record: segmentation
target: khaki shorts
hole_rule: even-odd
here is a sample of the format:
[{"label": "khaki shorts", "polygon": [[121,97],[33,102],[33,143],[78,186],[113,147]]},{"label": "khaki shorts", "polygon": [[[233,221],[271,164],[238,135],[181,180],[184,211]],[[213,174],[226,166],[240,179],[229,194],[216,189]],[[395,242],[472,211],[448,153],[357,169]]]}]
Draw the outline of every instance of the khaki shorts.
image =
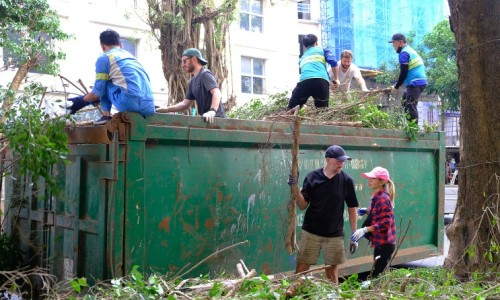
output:
[{"label": "khaki shorts", "polygon": [[344,249],[344,242],[343,237],[321,237],[303,230],[302,230],[299,243],[299,250],[297,256],[297,262],[310,265],[316,265],[321,250],[323,253],[324,261],[326,265],[339,265],[346,261]]}]

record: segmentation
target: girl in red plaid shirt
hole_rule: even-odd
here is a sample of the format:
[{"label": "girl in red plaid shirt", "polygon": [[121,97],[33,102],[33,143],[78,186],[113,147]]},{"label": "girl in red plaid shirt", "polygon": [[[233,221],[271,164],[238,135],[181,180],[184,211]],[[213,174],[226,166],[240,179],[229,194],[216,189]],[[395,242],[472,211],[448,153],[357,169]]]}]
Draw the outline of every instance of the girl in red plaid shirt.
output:
[{"label": "girl in red plaid shirt", "polygon": [[[371,245],[374,249],[374,256],[375,262],[372,276],[376,277],[385,270],[395,250],[396,236],[395,216],[394,215],[395,186],[390,177],[387,169],[380,167],[375,167],[372,171],[362,174],[363,177],[368,179],[368,185],[374,192],[369,208],[364,210],[368,212],[367,220],[363,225],[364,227],[355,231],[350,239],[356,242],[364,236],[369,239]],[[363,210],[359,209],[360,216]]]}]

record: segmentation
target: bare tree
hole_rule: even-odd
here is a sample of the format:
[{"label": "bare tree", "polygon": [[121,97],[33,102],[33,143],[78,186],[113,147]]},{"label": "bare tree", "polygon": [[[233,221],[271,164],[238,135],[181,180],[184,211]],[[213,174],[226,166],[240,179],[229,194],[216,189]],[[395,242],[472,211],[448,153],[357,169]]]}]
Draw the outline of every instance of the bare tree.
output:
[{"label": "bare tree", "polygon": [[455,274],[465,279],[474,271],[484,272],[489,275],[499,271],[500,263],[500,228],[499,215],[500,197],[499,193],[500,157],[500,102],[498,89],[500,81],[500,26],[500,0],[449,0],[451,27],[456,39],[461,109],[461,159],[459,167],[459,194],[454,219],[446,231],[450,241],[450,250],[444,266],[454,269]]},{"label": "bare tree", "polygon": [[[211,1],[201,0],[189,0],[185,1],[169,0],[147,0],[149,9],[147,21],[151,28],[155,37],[158,41],[161,53],[163,72],[168,85],[169,99],[169,105],[182,101],[187,90],[188,74],[182,69],[181,58],[182,53],[186,48],[195,47],[202,47],[210,69],[214,74],[221,88],[223,83],[227,77],[228,72],[225,58],[226,36],[230,24],[234,17],[234,13],[238,0],[220,0],[221,4],[216,7]],[[203,47],[200,46],[203,41]]]}]

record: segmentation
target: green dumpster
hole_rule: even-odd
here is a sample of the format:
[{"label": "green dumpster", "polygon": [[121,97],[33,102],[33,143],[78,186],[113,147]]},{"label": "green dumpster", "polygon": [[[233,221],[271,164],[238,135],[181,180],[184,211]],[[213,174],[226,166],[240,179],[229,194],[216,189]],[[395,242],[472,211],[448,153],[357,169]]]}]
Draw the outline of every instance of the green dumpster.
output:
[{"label": "green dumpster", "polygon": [[[8,218],[11,229],[20,233],[26,258],[48,268],[61,279],[77,276],[100,279],[123,276],[136,264],[145,272],[176,273],[188,269],[221,249],[245,241],[249,242],[216,253],[185,276],[192,276],[225,271],[235,273],[238,261],[242,258],[248,267],[267,274],[294,271],[296,255],[288,255],[285,246],[285,237],[288,224],[287,206],[291,193],[286,181],[291,168],[291,123],[282,122],[249,121],[226,119],[208,125],[199,117],[156,114],[145,119],[136,113],[116,114],[111,122],[103,126],[68,127],[72,154],[68,165],[55,166],[53,171],[61,190],[48,194],[40,181],[30,188],[31,178],[6,177],[6,199],[11,208]],[[302,124],[299,155],[300,183],[309,170],[323,166],[326,146],[340,144],[353,159],[343,169],[354,178],[360,206],[368,206],[371,192],[361,174],[380,164],[388,169],[397,189],[395,212],[399,238],[404,232],[411,219],[411,224],[393,265],[442,254],[443,242],[443,218],[445,139],[444,133],[426,134],[413,143],[401,132],[373,129]],[[340,269],[341,275],[371,270],[372,250],[364,238],[354,256],[347,254],[348,260]],[[351,232],[345,212],[346,247]],[[299,211],[296,222],[299,233],[303,213]]]}]

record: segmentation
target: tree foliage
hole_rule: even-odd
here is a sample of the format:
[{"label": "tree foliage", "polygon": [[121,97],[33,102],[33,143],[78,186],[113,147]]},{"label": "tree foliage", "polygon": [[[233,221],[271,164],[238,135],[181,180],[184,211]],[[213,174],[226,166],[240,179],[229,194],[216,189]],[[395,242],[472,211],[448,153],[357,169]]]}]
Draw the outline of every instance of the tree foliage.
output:
[{"label": "tree foliage", "polygon": [[[67,143],[67,136],[64,130],[66,123],[66,118],[61,118],[51,119],[43,110],[38,107],[46,89],[39,84],[33,83],[26,87],[23,93],[18,96],[15,103],[10,111],[5,114],[6,123],[0,127],[4,135],[8,140],[14,156],[13,160],[17,165],[21,175],[30,174],[35,180],[40,177],[44,178],[50,189],[54,184],[50,169],[57,161],[65,160],[69,150]],[[5,93],[12,93],[12,90],[8,90],[0,95],[3,99]]]},{"label": "tree foliage", "polygon": [[182,51],[192,47],[204,49],[204,56],[208,62],[208,66],[217,79],[220,87],[227,77],[228,73],[225,56],[226,36],[231,22],[234,18],[234,13],[238,0],[222,0],[216,6],[212,1],[202,0],[147,0],[149,10],[147,21],[151,28],[154,36],[158,40],[161,53],[163,72],[168,85],[169,99],[170,104],[182,101],[187,90],[188,74],[182,69],[181,60]]},{"label": "tree foliage", "polygon": [[458,85],[458,71],[456,61],[456,48],[454,36],[450,29],[449,21],[445,20],[437,24],[430,33],[426,34],[423,40],[426,51],[423,56],[425,62],[428,79],[428,84],[426,88],[427,93],[439,96],[443,102],[442,111],[448,110],[458,111],[460,107]]},{"label": "tree foliage", "polygon": [[[4,63],[7,68],[18,69],[9,87],[11,90],[18,90],[23,79],[25,79],[28,73],[35,69],[40,72],[51,74],[56,74],[58,70],[57,60],[65,58],[65,55],[55,45],[57,41],[65,41],[70,37],[60,29],[60,24],[59,17],[55,11],[51,9],[46,0],[2,0],[0,3],[0,45],[4,50]],[[14,98],[10,97],[4,99],[3,107],[4,111],[8,111],[12,105]]]},{"label": "tree foliage", "polygon": [[34,70],[50,74],[56,74],[58,70],[58,61],[66,56],[55,46],[57,41],[65,41],[70,37],[60,29],[59,17],[55,11],[51,9],[46,0],[0,0],[0,45],[4,52],[4,69],[10,68],[17,71],[10,84],[0,92],[0,101],[2,105],[0,111],[0,132],[2,136],[1,152],[7,148],[7,143],[13,152],[14,158],[22,174],[31,174],[35,180],[42,176],[50,186],[53,180],[49,170],[54,163],[64,158],[69,151],[64,130],[66,118],[50,119],[40,105],[46,89],[37,83],[31,83],[26,86],[23,92],[18,91],[29,72]]}]

